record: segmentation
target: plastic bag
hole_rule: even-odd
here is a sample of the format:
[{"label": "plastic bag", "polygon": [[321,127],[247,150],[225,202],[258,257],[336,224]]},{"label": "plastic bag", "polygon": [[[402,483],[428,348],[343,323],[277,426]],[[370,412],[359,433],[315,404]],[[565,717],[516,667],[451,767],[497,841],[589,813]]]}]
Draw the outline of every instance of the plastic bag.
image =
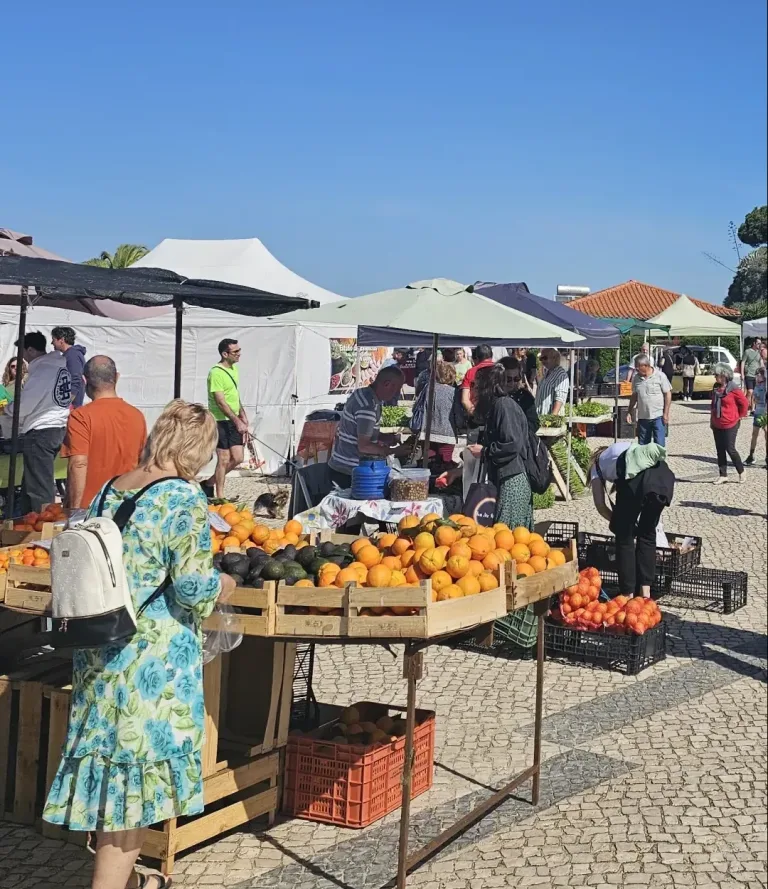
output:
[{"label": "plastic bag", "polygon": [[242,643],[243,635],[234,629],[236,625],[234,619],[236,609],[225,603],[217,603],[212,614],[219,615],[223,629],[204,631],[203,638],[203,651],[202,656],[203,664],[207,664],[219,655],[233,650]]}]

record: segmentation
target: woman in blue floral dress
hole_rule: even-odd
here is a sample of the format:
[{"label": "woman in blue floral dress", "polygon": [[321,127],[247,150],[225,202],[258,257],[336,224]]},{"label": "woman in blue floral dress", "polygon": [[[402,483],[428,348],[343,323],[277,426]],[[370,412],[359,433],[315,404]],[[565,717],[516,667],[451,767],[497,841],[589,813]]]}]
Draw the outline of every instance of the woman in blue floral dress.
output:
[{"label": "woman in blue floral dress", "polygon": [[[136,634],[124,643],[75,651],[71,713],[62,760],[52,785],[43,815],[44,821],[76,830],[96,832],[97,844],[92,889],[121,889],[144,886],[159,889],[170,884],[162,876],[133,873],[146,826],[172,818],[196,814],[204,810],[201,762],[205,715],[202,679],[202,621],[210,614],[218,597],[225,597],[235,584],[213,568],[207,500],[194,478],[212,456],[217,438],[215,420],[204,407],[176,400],[168,406],[154,425],[141,466],[116,480],[106,493],[104,515],[113,515],[124,498],[154,481],[163,479],[139,499],[135,511],[124,530],[124,562],[136,611],[169,575],[172,585],[138,617]],[[90,508],[95,513],[99,494]]]}]

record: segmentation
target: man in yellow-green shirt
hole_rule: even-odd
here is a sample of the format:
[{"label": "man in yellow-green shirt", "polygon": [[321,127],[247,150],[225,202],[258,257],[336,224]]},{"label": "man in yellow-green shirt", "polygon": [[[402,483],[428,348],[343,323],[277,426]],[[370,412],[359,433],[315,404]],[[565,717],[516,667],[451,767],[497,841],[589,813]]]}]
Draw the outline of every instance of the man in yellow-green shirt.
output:
[{"label": "man in yellow-green shirt", "polygon": [[[215,494],[217,498],[223,498],[227,471],[237,467],[244,460],[244,438],[248,431],[247,417],[241,401],[239,387],[239,370],[237,366],[241,356],[241,349],[237,340],[227,338],[222,340],[218,347],[221,361],[210,370],[207,380],[208,399],[209,409],[216,420],[218,428],[217,465],[214,476]],[[212,486],[210,481],[203,487],[209,491]]]}]

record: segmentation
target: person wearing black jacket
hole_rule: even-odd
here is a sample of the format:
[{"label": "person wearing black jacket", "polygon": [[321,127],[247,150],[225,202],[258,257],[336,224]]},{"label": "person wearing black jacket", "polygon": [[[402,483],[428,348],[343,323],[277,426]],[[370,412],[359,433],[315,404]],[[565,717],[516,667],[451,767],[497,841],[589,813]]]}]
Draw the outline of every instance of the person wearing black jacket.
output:
[{"label": "person wearing black jacket", "polygon": [[522,526],[533,531],[533,513],[532,492],[525,465],[529,444],[528,420],[524,411],[514,398],[509,396],[506,389],[506,367],[500,363],[484,369],[476,375],[476,413],[485,419],[482,458],[487,469],[489,480],[497,487],[497,503],[495,521],[505,523],[511,528]]},{"label": "person wearing black jacket", "polygon": [[524,372],[525,368],[521,360],[513,356],[509,356],[501,359],[499,363],[504,367],[506,376],[505,387],[506,393],[518,404],[525,414],[532,432],[536,433],[540,425],[539,416],[536,408],[534,396],[530,389],[527,377]]}]

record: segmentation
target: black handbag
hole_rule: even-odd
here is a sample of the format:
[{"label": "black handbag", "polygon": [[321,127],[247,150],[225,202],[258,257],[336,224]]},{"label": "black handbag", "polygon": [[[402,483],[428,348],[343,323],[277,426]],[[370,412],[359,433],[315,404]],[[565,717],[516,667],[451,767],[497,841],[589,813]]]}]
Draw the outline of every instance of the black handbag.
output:
[{"label": "black handbag", "polygon": [[493,526],[495,519],[498,493],[495,485],[487,481],[487,471],[484,458],[481,458],[477,481],[472,483],[469,489],[464,503],[463,514],[471,518],[478,524],[485,526]]}]

